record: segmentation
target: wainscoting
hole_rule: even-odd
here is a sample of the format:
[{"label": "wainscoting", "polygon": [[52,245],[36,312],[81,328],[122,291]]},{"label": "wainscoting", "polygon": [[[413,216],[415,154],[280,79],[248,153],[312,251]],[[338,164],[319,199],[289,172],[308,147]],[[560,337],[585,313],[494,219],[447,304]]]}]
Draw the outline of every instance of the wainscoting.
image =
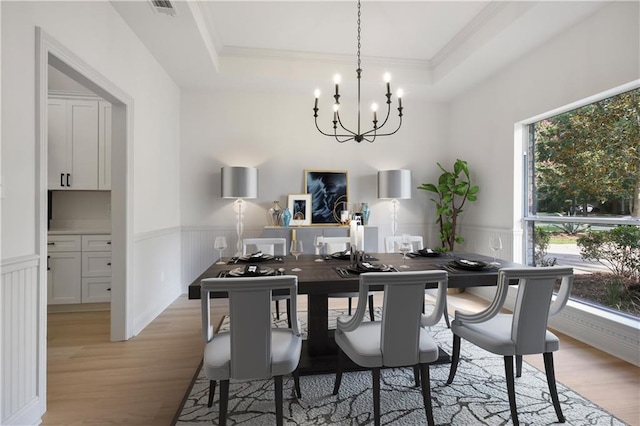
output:
[{"label": "wainscoting", "polygon": [[46,329],[45,322],[39,312],[42,297],[46,298],[46,289],[39,285],[39,258],[36,254],[2,261],[1,301],[1,349],[2,365],[0,369],[1,384],[0,391],[1,398],[0,417],[0,424],[38,424],[46,402],[43,399],[46,376],[37,373],[45,364],[46,356],[45,349],[41,344],[44,340],[42,336]]}]

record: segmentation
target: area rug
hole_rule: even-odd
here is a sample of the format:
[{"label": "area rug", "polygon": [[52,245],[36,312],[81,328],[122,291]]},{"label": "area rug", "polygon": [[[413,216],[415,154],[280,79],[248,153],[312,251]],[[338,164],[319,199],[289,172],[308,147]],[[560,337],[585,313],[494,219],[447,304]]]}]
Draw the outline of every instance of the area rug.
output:
[{"label": "area rug", "polygon": [[[446,384],[450,365],[435,365],[430,367],[433,410],[436,425],[499,425],[512,424],[506,390],[503,359],[462,341],[461,358],[455,380],[450,386]],[[370,371],[344,373],[339,395],[332,395],[334,375],[301,376],[302,400],[295,399],[292,379],[288,376],[284,381],[284,409],[285,425],[373,425],[371,379]],[[413,372],[411,368],[383,369],[381,376],[381,423],[389,425],[418,425],[427,424],[420,388],[414,386]],[[231,382],[227,425],[275,425],[274,386],[272,380]],[[522,377],[515,379],[520,425],[546,425],[558,423],[550,398],[544,374],[525,362],[522,371]],[[209,381],[199,371],[173,423],[180,426],[218,424],[218,390],[211,408],[207,407]],[[625,423],[562,384],[558,383],[559,397],[567,425],[625,425]],[[452,334],[442,321],[430,330],[443,349],[451,352]],[[300,330],[306,329],[306,313],[299,313]],[[333,310],[330,314],[330,325],[336,318],[347,313]],[[286,316],[282,317],[277,323],[286,327]],[[221,330],[228,325],[223,321]]]}]

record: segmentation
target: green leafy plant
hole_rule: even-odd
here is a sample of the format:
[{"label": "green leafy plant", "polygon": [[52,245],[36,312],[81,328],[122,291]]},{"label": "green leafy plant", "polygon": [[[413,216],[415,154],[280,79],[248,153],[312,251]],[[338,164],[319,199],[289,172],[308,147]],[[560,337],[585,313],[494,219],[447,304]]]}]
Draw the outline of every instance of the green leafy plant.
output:
[{"label": "green leafy plant", "polygon": [[550,232],[542,228],[535,228],[535,249],[534,258],[536,266],[553,266],[557,263],[557,258],[550,259],[546,257],[547,253],[548,246],[550,242],[551,236]]},{"label": "green leafy plant", "polygon": [[438,217],[437,222],[439,226],[439,236],[444,250],[453,251],[457,242],[459,244],[464,242],[464,238],[458,234],[456,230],[459,214],[463,212],[463,207],[467,201],[472,202],[477,200],[478,186],[472,185],[468,165],[466,161],[457,159],[453,166],[453,171],[448,171],[440,163],[436,163],[442,171],[437,184],[429,183],[423,183],[417,188],[435,193],[438,197],[430,199],[436,204]]},{"label": "green leafy plant", "polygon": [[583,259],[598,261],[608,268],[616,275],[629,278],[640,279],[640,227],[636,226],[627,225],[625,226],[618,226],[607,231],[590,231],[578,238],[577,243]]}]

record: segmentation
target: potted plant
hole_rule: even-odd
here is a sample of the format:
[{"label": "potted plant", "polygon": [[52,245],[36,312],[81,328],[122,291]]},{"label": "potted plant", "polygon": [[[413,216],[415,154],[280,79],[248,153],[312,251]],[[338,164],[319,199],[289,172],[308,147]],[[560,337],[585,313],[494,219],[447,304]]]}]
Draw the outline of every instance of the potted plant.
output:
[{"label": "potted plant", "polygon": [[442,167],[441,163],[436,163],[443,173],[439,176],[437,184],[428,183],[424,183],[417,188],[432,192],[439,197],[430,199],[436,204],[438,218],[437,222],[439,226],[439,237],[441,241],[443,251],[453,251],[456,243],[460,244],[464,242],[464,238],[456,233],[458,217],[467,201],[472,202],[477,200],[477,194],[480,188],[476,185],[472,185],[468,165],[466,161],[457,159],[453,166],[453,171],[449,171]]}]

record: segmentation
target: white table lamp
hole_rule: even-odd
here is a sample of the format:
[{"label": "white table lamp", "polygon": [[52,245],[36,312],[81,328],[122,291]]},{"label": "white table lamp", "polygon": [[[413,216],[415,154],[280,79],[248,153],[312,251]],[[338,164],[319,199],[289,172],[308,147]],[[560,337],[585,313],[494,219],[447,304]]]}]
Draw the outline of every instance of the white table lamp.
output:
[{"label": "white table lamp", "polygon": [[378,172],[378,199],[391,199],[391,221],[392,235],[395,236],[397,232],[397,226],[399,199],[410,199],[412,186],[412,174],[410,170],[403,169],[399,170],[387,170]]},{"label": "white table lamp", "polygon": [[244,199],[253,199],[257,198],[258,192],[258,172],[256,168],[250,167],[223,167],[221,170],[221,197],[229,199],[235,198],[234,207],[237,217],[236,232],[237,230],[237,249],[236,256],[242,253],[243,213],[243,209]]}]

